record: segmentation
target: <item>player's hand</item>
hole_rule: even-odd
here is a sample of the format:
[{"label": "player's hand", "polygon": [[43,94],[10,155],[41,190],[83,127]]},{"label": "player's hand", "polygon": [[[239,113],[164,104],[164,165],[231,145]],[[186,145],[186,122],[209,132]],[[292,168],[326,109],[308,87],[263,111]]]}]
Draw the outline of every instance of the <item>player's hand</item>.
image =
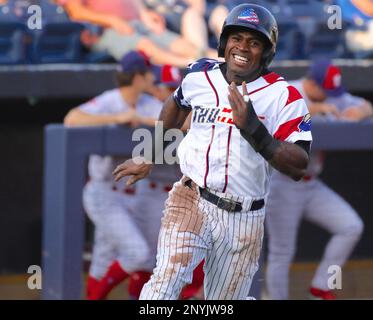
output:
[{"label": "player's hand", "polygon": [[364,113],[362,112],[362,108],[358,107],[350,107],[348,108],[347,108],[341,112],[341,118],[345,120],[354,121],[359,121],[363,119],[364,119]]},{"label": "player's hand", "polygon": [[139,117],[135,109],[130,109],[127,111],[118,113],[116,116],[117,122],[117,124],[131,124],[131,123],[136,121]]},{"label": "player's hand", "polygon": [[138,128],[141,124],[142,126],[142,120],[139,118],[138,118],[131,120],[131,122],[129,124],[131,128]]},{"label": "player's hand", "polygon": [[131,118],[129,122],[129,124],[132,128],[136,128],[140,126],[142,123],[143,125],[143,117],[142,117],[135,111],[131,116]]},{"label": "player's hand", "polygon": [[340,113],[336,105],[328,103],[312,103],[310,107],[310,111],[311,115],[316,114],[330,114],[338,118],[340,117]]},{"label": "player's hand", "polygon": [[124,177],[129,176],[130,177],[126,184],[131,185],[140,180],[146,177],[151,171],[153,164],[148,162],[142,157],[137,157],[135,158],[126,160],[126,161],[116,167],[112,174],[113,174],[115,181],[118,181]]},{"label": "player's hand", "polygon": [[229,95],[228,93],[228,98],[232,111],[233,122],[238,129],[246,129],[247,125],[248,113],[248,108],[253,108],[252,104],[250,100],[246,103],[244,99],[244,95],[248,97],[248,94],[246,86],[246,82],[242,82],[243,96],[239,91],[235,83],[233,82],[229,85],[228,89]]}]

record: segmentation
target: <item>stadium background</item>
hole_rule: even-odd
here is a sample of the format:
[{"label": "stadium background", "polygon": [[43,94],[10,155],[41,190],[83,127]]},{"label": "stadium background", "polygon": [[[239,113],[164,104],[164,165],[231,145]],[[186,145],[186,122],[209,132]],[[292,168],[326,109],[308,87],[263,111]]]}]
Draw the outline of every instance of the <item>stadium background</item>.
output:
[{"label": "stadium background", "polygon": [[[88,63],[80,58],[67,65],[62,54],[58,64],[43,64],[31,61],[0,65],[0,92],[1,110],[0,133],[1,152],[0,163],[2,170],[0,182],[0,199],[1,203],[0,226],[0,298],[38,298],[37,292],[27,295],[5,292],[12,281],[14,275],[22,275],[14,283],[26,290],[25,275],[29,265],[41,265],[42,204],[43,180],[43,127],[50,123],[61,123],[67,111],[106,89],[114,86],[112,75],[116,65],[110,58],[106,57],[99,63]],[[363,279],[373,274],[373,228],[373,221],[371,199],[373,175],[373,151],[344,151],[342,152],[329,152],[324,170],[321,176],[323,180],[352,204],[358,211],[365,223],[365,230],[362,238],[351,257],[354,262],[347,265],[347,271],[353,276],[348,278],[351,297],[366,297],[373,296],[373,284]],[[321,54],[328,55],[332,58],[340,58],[335,62],[341,66],[346,87],[353,93],[373,101],[373,82],[369,81],[373,73],[373,62],[368,55],[364,60],[347,52],[336,57],[337,52],[334,39],[328,51],[324,50]],[[309,272],[313,267],[302,262],[318,262],[328,236],[326,232],[303,222],[299,238],[299,245],[295,261],[293,281],[306,282]],[[305,74],[309,59],[315,55],[309,51],[309,55],[285,56],[287,48],[285,44],[285,53],[279,54],[272,68],[291,80]],[[89,253],[92,236],[92,226],[87,219],[86,250]],[[294,297],[302,294],[293,290]],[[309,4],[313,1],[302,1]],[[339,36],[338,41],[344,41]],[[1,54],[6,55],[6,49]],[[280,27],[280,40],[282,36]]]}]

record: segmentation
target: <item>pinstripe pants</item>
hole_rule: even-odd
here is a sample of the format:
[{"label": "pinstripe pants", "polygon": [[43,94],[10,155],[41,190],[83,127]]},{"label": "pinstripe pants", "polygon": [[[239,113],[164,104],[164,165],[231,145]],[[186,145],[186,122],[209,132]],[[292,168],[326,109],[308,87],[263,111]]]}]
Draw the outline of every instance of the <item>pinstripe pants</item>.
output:
[{"label": "pinstripe pants", "polygon": [[237,197],[230,197],[234,200],[242,202],[244,210],[235,213],[226,211],[200,197],[197,185],[193,182],[191,188],[184,185],[188,177],[184,177],[174,185],[167,200],[158,241],[157,264],[152,276],[141,292],[140,300],[177,300],[181,290],[186,284],[191,283],[193,270],[205,258],[204,270],[205,274],[204,288],[206,300],[215,300],[247,299],[253,276],[258,268],[258,261],[261,249],[264,229],[264,208],[256,211],[249,211],[252,199]]}]

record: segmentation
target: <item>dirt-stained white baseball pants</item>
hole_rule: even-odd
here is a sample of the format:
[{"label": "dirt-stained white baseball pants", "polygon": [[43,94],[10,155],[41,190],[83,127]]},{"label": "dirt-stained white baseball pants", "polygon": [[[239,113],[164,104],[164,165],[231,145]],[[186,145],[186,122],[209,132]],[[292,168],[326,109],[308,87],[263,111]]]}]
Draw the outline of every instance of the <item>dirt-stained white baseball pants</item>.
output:
[{"label": "dirt-stained white baseball pants", "polygon": [[[166,206],[158,242],[157,265],[151,278],[142,290],[140,299],[147,300],[161,300],[178,299],[182,287],[191,282],[193,270],[205,258],[204,270],[205,274],[204,288],[206,299],[247,299],[253,276],[258,268],[258,259],[260,254],[263,236],[264,224],[264,208],[256,211],[249,211],[253,199],[238,197],[229,197],[233,200],[242,202],[243,208],[242,212],[227,212],[200,197],[198,188],[194,182],[190,187],[186,186],[187,177],[183,177],[180,181],[175,183],[166,202]],[[217,192],[217,196],[225,196],[222,194]]]}]

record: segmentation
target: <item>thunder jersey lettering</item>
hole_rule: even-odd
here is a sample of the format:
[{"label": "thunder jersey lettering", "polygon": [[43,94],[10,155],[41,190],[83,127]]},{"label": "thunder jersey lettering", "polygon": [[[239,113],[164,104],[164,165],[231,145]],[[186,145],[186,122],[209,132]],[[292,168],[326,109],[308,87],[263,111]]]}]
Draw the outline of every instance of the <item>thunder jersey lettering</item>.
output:
[{"label": "thunder jersey lettering", "polygon": [[[233,123],[232,118],[232,112],[228,99],[228,84],[219,67],[219,62],[208,59],[202,59],[189,66],[188,71],[182,83],[174,94],[174,99],[180,108],[191,108],[193,113],[191,127],[186,136],[179,146],[178,153],[182,173],[189,177],[201,187],[207,187],[213,190],[230,194],[258,198],[265,197],[268,191],[268,183],[271,170],[269,165],[260,154],[256,153],[249,143],[241,137],[240,133]],[[282,77],[272,72],[247,84],[247,89],[256,112],[259,118],[274,137],[279,140],[293,142],[300,140],[311,141],[310,119],[307,107],[302,97],[296,89],[288,84]],[[242,94],[242,86],[237,87]]]}]

